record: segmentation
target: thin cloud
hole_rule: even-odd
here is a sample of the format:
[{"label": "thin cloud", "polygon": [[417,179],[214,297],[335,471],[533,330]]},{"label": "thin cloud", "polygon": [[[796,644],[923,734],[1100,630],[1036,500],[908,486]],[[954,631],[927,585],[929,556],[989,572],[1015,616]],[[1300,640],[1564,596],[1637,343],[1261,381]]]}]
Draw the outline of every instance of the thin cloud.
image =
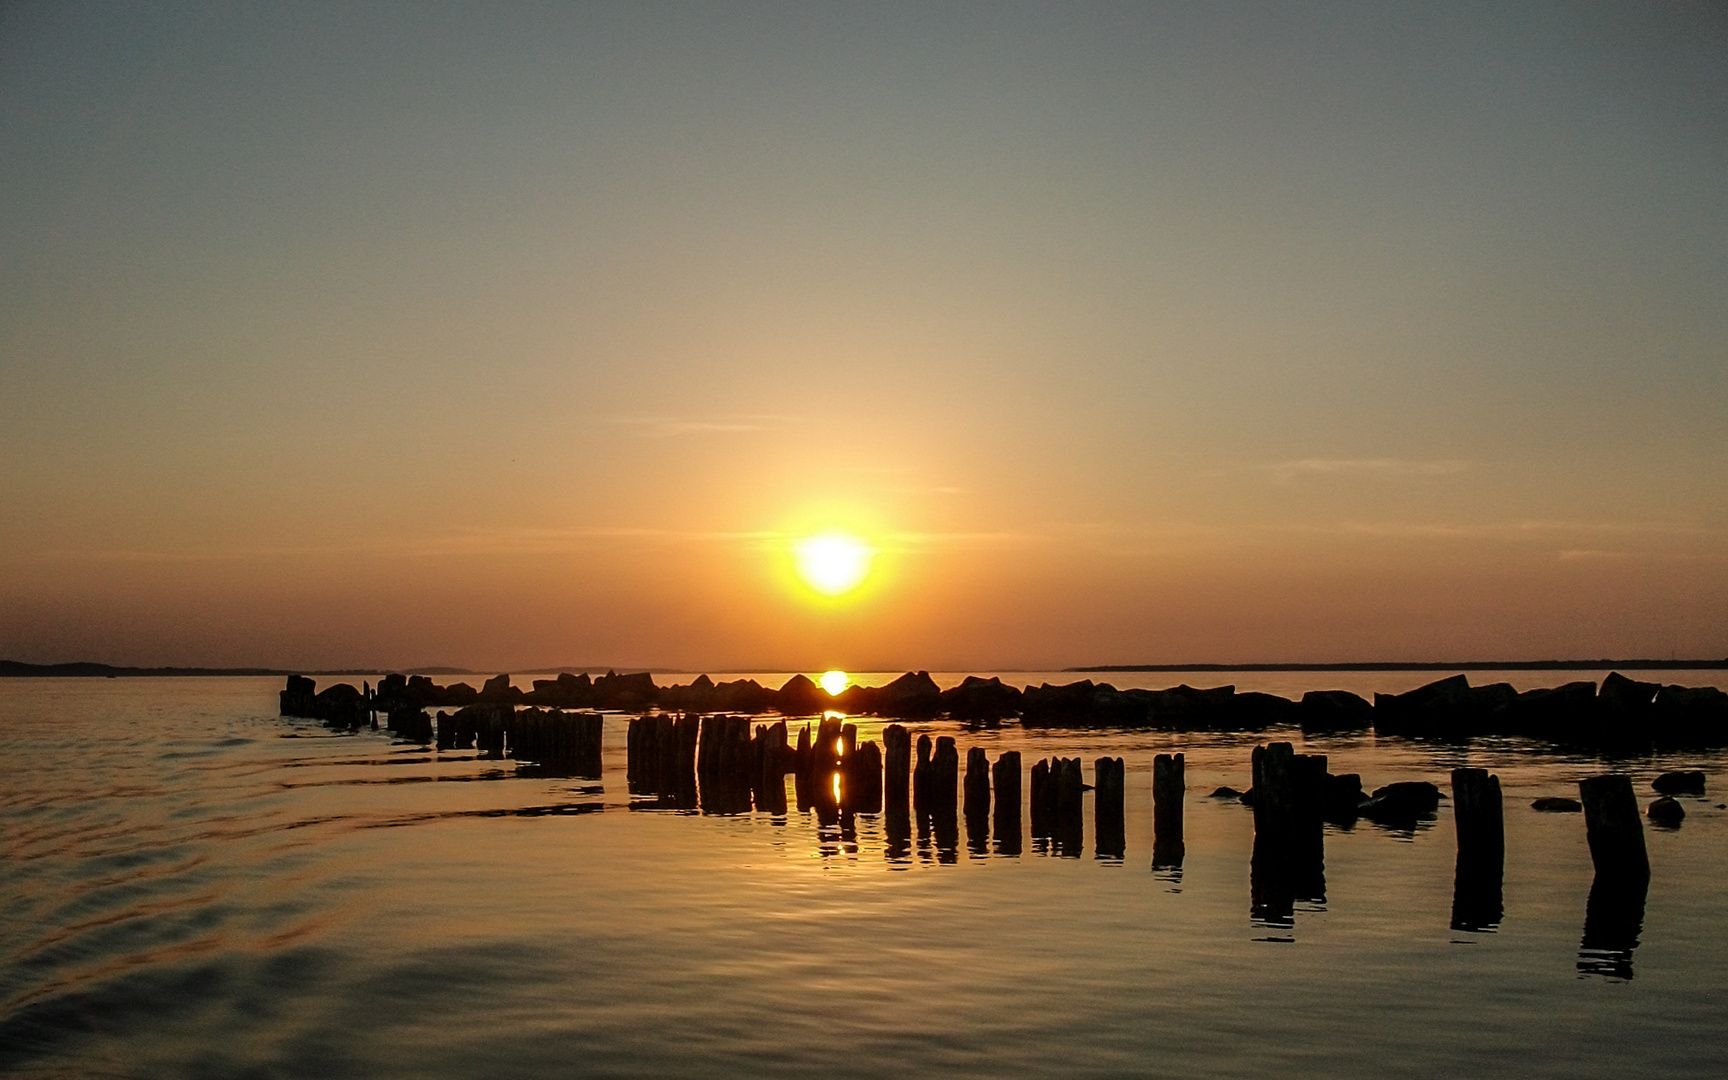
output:
[{"label": "thin cloud", "polygon": [[699,419],[675,417],[615,417],[611,422],[634,430],[639,436],[657,438],[738,434],[778,430],[802,422],[802,418],[782,415],[760,414],[745,414]]},{"label": "thin cloud", "polygon": [[1431,477],[1458,474],[1471,467],[1468,461],[1449,459],[1426,461],[1388,458],[1333,459],[1325,458],[1305,458],[1273,464],[1266,468],[1276,479],[1287,481],[1303,476],[1358,476],[1391,478],[1412,477]]}]

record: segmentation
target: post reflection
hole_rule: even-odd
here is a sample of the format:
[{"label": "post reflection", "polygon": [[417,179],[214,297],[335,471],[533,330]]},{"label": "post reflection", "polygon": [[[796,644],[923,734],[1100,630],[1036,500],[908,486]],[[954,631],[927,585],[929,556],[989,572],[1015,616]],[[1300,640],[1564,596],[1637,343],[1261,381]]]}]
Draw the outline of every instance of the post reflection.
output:
[{"label": "post reflection", "polygon": [[1633,954],[1639,944],[1648,890],[1648,874],[1599,871],[1595,875],[1588,897],[1582,938],[1578,952],[1577,969],[1581,975],[1593,975],[1629,981],[1634,977]]}]

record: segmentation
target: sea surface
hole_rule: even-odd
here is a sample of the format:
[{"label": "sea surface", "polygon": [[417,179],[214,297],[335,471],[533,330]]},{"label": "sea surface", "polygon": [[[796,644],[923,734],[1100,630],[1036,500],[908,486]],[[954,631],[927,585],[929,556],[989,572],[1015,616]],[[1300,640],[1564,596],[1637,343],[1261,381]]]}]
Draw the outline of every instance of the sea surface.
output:
[{"label": "sea surface", "polygon": [[[995,844],[918,838],[910,851],[890,851],[877,817],[824,827],[811,813],[714,815],[647,809],[625,789],[623,716],[606,720],[604,775],[585,779],[393,741],[386,731],[333,734],[314,722],[276,716],[276,678],[0,679],[0,1072],[27,1077],[869,1077],[889,1076],[1424,1077],[1728,1077],[1728,757],[1718,751],[1609,760],[1505,740],[1453,745],[1351,736],[1305,739],[1294,729],[1239,735],[965,729],[946,721],[911,726],[989,750],[1084,758],[1124,756],[1128,779],[1126,856],[1096,853],[1089,804],[1085,847],[1070,858],[1029,837],[1015,856]],[[1323,891],[1280,919],[1250,910],[1251,811],[1211,790],[1248,787],[1252,746],[1283,738],[1374,787],[1396,780],[1446,781],[1462,764],[1493,769],[1504,784],[1507,857],[1498,925],[1453,929],[1455,837],[1449,802],[1415,830],[1326,827]],[[1578,779],[1608,770],[1630,773],[1643,803],[1660,771],[1701,767],[1709,786],[1678,829],[1645,828],[1653,872],[1643,907],[1583,947],[1593,872],[1580,815],[1535,813],[1533,798],[1576,795]],[[1407,690],[1444,672],[1105,674],[1117,687],[1219,684],[1296,696],[1306,689]],[[1187,753],[1186,855],[1180,868],[1152,869],[1150,769],[1155,752]],[[1470,672],[1470,681],[1549,685],[1603,673]],[[1728,687],[1728,672],[1685,671],[1662,679]],[[1003,673],[1010,683],[1071,682],[1076,674]]]}]

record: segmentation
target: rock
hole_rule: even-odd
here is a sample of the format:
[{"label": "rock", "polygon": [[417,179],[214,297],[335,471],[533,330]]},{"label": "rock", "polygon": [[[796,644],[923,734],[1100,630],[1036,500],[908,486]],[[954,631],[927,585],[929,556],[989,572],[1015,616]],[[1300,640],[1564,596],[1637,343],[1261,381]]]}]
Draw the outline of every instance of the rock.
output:
[{"label": "rock", "polygon": [[1234,799],[1241,799],[1244,793],[1228,786],[1220,786],[1213,791],[1210,796],[1211,798]]},{"label": "rock", "polygon": [[1534,800],[1531,805],[1533,809],[1540,812],[1557,813],[1578,813],[1582,811],[1582,804],[1577,800],[1565,797],[1543,797]]},{"label": "rock", "polygon": [[1321,795],[1321,812],[1324,820],[1340,823],[1353,822],[1360,814],[1360,808],[1363,801],[1363,791],[1358,774],[1325,774]]},{"label": "rock", "polygon": [[1670,828],[1679,826],[1685,816],[1685,810],[1676,800],[1667,796],[1662,796],[1651,803],[1646,812],[1652,823]]},{"label": "rock", "polygon": [[1612,671],[1603,681],[1598,696],[1604,707],[1612,711],[1627,714],[1641,714],[1651,706],[1657,693],[1661,688],[1658,684],[1635,681]]},{"label": "rock", "polygon": [[485,681],[479,693],[478,700],[485,703],[513,703],[521,700],[523,696],[522,690],[511,685],[511,678],[509,674],[500,674]]},{"label": "rock", "polygon": [[1439,788],[1428,781],[1396,782],[1377,789],[1360,806],[1360,815],[1378,823],[1400,827],[1412,827],[1417,821],[1434,817],[1441,797]]},{"label": "rock", "polygon": [[1379,734],[1452,736],[1465,733],[1467,717],[1474,712],[1474,697],[1466,676],[1459,674],[1423,686],[1403,694],[1393,695],[1376,694],[1374,700],[1374,728]]},{"label": "rock", "polygon": [[985,679],[969,675],[960,684],[941,693],[942,706],[950,717],[961,720],[988,721],[999,720],[1017,715],[1022,695],[1018,688],[1005,685],[996,677]]},{"label": "rock", "polygon": [[790,677],[777,693],[777,703],[779,712],[784,715],[801,717],[820,716],[826,709],[835,704],[834,698],[806,676],[800,673]]},{"label": "rock", "polygon": [[940,690],[926,671],[902,675],[880,689],[875,697],[879,715],[897,718],[930,717],[935,715],[941,708]]},{"label": "rock", "polygon": [[1555,740],[1562,740],[1585,733],[1594,722],[1596,705],[1596,683],[1589,681],[1574,681],[1555,688],[1534,689],[1520,693],[1506,708],[1502,725],[1503,733]]},{"label": "rock", "polygon": [[594,704],[598,708],[632,712],[645,711],[655,703],[658,697],[658,691],[649,672],[639,672],[622,675],[609,671],[606,675],[594,680]]},{"label": "rock", "polygon": [[1351,692],[1342,690],[1323,690],[1306,692],[1298,704],[1297,717],[1304,732],[1347,731],[1365,731],[1373,724],[1373,706],[1365,699]]},{"label": "rock", "polygon": [[1705,794],[1705,774],[1700,770],[1666,772],[1656,778],[1652,783],[1652,788],[1658,793],[1665,796],[1681,794],[1701,796]]},{"label": "rock", "polygon": [[316,699],[316,684],[313,679],[298,675],[288,675],[286,686],[279,696],[279,713],[283,716],[306,718],[318,718]]}]

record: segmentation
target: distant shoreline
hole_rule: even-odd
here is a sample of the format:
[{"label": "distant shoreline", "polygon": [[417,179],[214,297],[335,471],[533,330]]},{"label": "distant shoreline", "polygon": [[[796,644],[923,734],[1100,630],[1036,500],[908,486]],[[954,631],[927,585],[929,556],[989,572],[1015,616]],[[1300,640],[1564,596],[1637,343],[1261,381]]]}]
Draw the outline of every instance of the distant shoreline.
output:
[{"label": "distant shoreline", "polygon": [[[1609,670],[1728,670],[1728,660],[1593,659],[1522,661],[1286,663],[1097,665],[1055,669],[1065,673],[1211,672],[1320,672]],[[0,678],[57,677],[121,678],[158,677],[284,677],[291,674],[318,676],[364,676],[385,673],[377,668],[321,669],[181,667],[128,667],[89,662],[35,664],[0,659]],[[512,674],[601,673],[614,670],[620,673],[687,674],[676,668],[572,667],[512,670]],[[426,667],[403,670],[402,675],[480,675],[486,672],[452,667]]]}]

